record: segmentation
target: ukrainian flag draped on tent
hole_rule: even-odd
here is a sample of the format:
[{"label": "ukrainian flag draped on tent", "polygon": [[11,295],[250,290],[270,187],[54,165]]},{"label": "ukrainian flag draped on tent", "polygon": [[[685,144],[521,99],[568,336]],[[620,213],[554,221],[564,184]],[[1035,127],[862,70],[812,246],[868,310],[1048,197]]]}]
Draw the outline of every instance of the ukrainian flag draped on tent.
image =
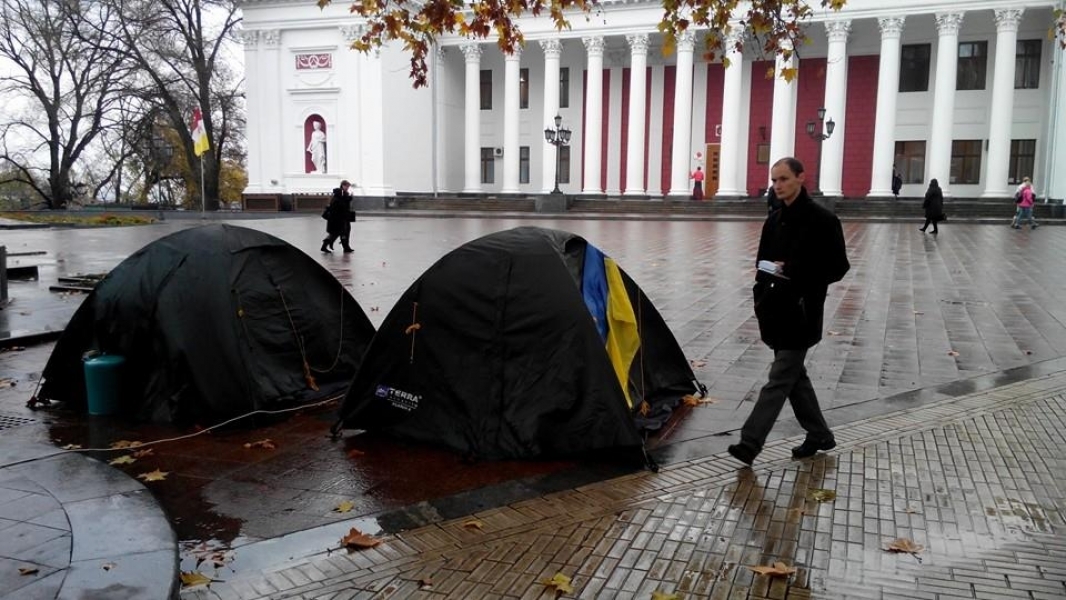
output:
[{"label": "ukrainian flag draped on tent", "polygon": [[400,298],[379,329],[346,396],[334,432],[347,428],[384,431],[407,439],[449,446],[472,458],[489,459],[570,455],[608,449],[617,456],[645,456],[618,451],[624,448],[643,450],[644,434],[661,426],[685,395],[704,392],[668,326],[636,283],[612,260],[582,238],[569,232],[522,226],[483,237],[456,248],[423,273]]}]

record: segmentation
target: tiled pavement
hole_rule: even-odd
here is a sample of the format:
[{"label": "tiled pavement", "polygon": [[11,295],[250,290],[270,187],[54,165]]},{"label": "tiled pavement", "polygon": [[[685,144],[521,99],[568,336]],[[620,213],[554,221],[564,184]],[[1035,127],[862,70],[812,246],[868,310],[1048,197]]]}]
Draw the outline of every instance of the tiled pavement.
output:
[{"label": "tiled pavement", "polygon": [[[418,529],[430,538],[417,547],[411,530],[387,537],[383,547],[349,556],[349,567],[338,552],[328,557],[338,565],[315,567],[338,579],[334,596],[308,588],[308,598],[371,597],[403,582],[380,581],[385,575],[407,572],[403,565],[419,563],[435,569],[445,557],[457,556],[446,565],[466,564],[480,578],[486,569],[499,568],[521,592],[512,596],[534,597],[544,589],[519,580],[516,574],[570,565],[580,592],[588,594],[603,588],[602,597],[650,597],[650,590],[630,591],[634,582],[611,583],[611,577],[628,579],[634,566],[661,565],[662,581],[679,585],[713,567],[701,565],[699,572],[678,571],[675,558],[689,560],[700,543],[711,544],[715,552],[732,552],[726,562],[748,564],[749,553],[761,550],[766,538],[757,538],[753,523],[767,521],[769,531],[792,530],[777,505],[788,508],[803,495],[798,483],[817,477],[830,482],[845,481],[850,495],[847,507],[871,492],[855,485],[861,465],[874,464],[867,448],[856,458],[856,446],[844,446],[827,458],[810,462],[825,469],[806,473],[785,459],[790,442],[777,442],[757,465],[755,482],[736,479],[734,466],[722,454],[764,377],[770,354],[758,341],[750,309],[750,264],[757,222],[595,222],[501,219],[483,220],[360,220],[355,256],[319,256],[324,265],[348,286],[359,301],[376,323],[411,280],[444,251],[486,232],[529,223],[569,229],[586,236],[615,257],[649,294],[696,366],[696,373],[710,388],[716,403],[693,410],[665,438],[655,454],[667,468],[658,475],[642,473],[603,485],[591,485],[533,500],[508,503],[482,517],[484,530],[471,530],[452,520]],[[1026,395],[1025,387],[1003,387],[1006,382],[1024,382],[1033,377],[1053,378],[1066,371],[1058,358],[1066,355],[1066,312],[1060,299],[1066,296],[1066,280],[1055,267],[1066,251],[1066,232],[1061,227],[1019,232],[996,227],[952,224],[936,239],[919,234],[910,223],[845,224],[854,269],[841,284],[832,288],[826,315],[827,338],[811,353],[809,368],[832,423],[851,423],[911,409],[920,424],[949,431],[921,411],[929,404],[976,391],[980,399],[1007,389]],[[1064,496],[1048,487],[1035,495],[1020,476],[1000,469],[967,474],[971,479],[943,476],[942,499],[921,478],[915,489],[934,494],[933,502],[967,498],[966,508],[955,515],[995,513],[999,520],[1023,531],[1025,520],[1038,521],[1054,536],[1063,526],[1055,507]],[[685,503],[680,519],[703,511],[735,517],[737,524],[724,541],[692,539],[668,540],[664,529],[645,537],[665,540],[654,555],[642,551],[630,566],[631,550],[595,561],[596,553],[580,544],[599,546],[595,536],[631,534],[616,532],[615,514],[630,504],[648,510],[651,497]],[[69,272],[97,272],[110,268],[136,248],[183,224],[171,223],[146,229],[5,232],[5,245],[48,250],[42,278]],[[827,570],[822,580],[800,573],[801,583],[788,589],[789,597],[842,597],[839,575],[854,576],[855,557],[873,555],[886,562],[876,545],[860,547],[844,533],[843,543],[817,529],[837,522],[821,520],[821,511],[829,510],[835,519],[849,514],[809,503],[819,516],[806,535],[800,522],[797,547],[815,535],[811,557],[796,550],[796,559]],[[279,538],[236,548],[240,561],[274,542],[273,559],[262,563],[266,570],[243,568],[218,575],[227,582],[213,585],[210,593],[223,597],[238,590],[266,597],[285,597],[263,588],[285,570],[286,556],[302,556],[286,550],[287,539]],[[249,503],[238,501],[241,488],[238,478],[213,497],[212,510],[223,518],[244,520],[240,527],[263,531],[301,525],[282,512],[247,514],[236,512]],[[249,223],[308,249],[315,245],[321,227],[315,219],[288,219]],[[733,565],[726,578],[701,595],[690,591],[683,597],[746,597],[771,592],[770,597],[783,598],[780,582],[769,588],[745,588],[737,578],[748,572]],[[499,566],[497,546],[509,557],[520,549],[507,550],[506,541],[549,547],[551,556],[540,563],[529,554],[520,565]],[[962,492],[973,482],[984,483],[995,476],[1006,489],[1002,501],[976,503]],[[447,588],[447,581],[463,579],[461,568],[457,576],[433,575],[435,595],[449,590],[453,597],[507,597],[499,592],[482,593],[482,586]],[[1045,464],[1031,472],[1062,478],[1061,442],[1044,442],[1051,452],[1038,451]],[[954,450],[955,437],[921,437],[923,456],[935,450],[942,461]],[[930,472],[957,470],[986,455],[975,449],[949,456],[958,463],[930,465]],[[907,465],[892,462],[896,454],[877,454],[889,482],[906,481]],[[1004,548],[1015,542],[1008,528],[970,526]],[[45,293],[49,310],[70,315],[77,301]],[[567,550],[556,535],[569,527],[590,537]],[[46,305],[20,287],[14,308],[19,311]],[[335,525],[317,530],[325,535],[345,525],[340,516],[325,509],[317,522]],[[361,567],[352,582],[379,582],[377,591],[353,586],[337,569]],[[938,541],[954,539],[926,524],[931,549],[922,555],[925,566]],[[870,425],[876,432],[894,436],[903,457],[905,437],[890,432],[893,421]],[[778,441],[799,432],[791,418],[782,420],[775,432]],[[1016,438],[1010,448],[1026,457],[1034,453],[1027,438]],[[1063,553],[1059,547],[1042,565],[1062,570]],[[561,499],[577,498],[579,510],[560,518],[554,511],[571,509]],[[891,586],[885,597],[924,597]],[[1003,563],[1022,564],[1023,555],[997,555]],[[549,506],[523,521],[517,517],[535,506]],[[834,509],[843,506],[844,486],[838,484]],[[942,560],[967,560],[944,547]],[[874,587],[863,582],[857,591],[875,598]],[[1045,403],[1043,410],[1058,419],[1058,405]],[[513,535],[542,531],[533,542]],[[391,591],[392,597],[407,597],[410,587]],[[749,495],[762,493],[760,503],[748,506]],[[1019,405],[1027,412],[1040,404],[1035,400]],[[704,495],[690,491],[699,477]],[[19,385],[33,383],[32,367]],[[725,542],[738,542],[745,550],[732,549]],[[483,583],[496,586],[493,571]],[[184,593],[197,597],[208,591],[189,590]],[[648,512],[650,525],[663,522]],[[827,557],[824,563],[814,561],[820,551]],[[637,523],[625,523],[635,537]],[[465,545],[488,539],[489,546]],[[889,539],[879,521],[876,532]],[[741,528],[743,515],[755,518]],[[785,553],[772,544],[766,552]],[[914,514],[903,510],[912,526]],[[1009,589],[994,597],[1011,597]],[[39,441],[50,441],[46,429]],[[0,355],[0,368],[10,362]],[[843,437],[851,426],[838,429]],[[0,530],[0,549],[6,543]],[[600,589],[591,582],[602,578]],[[323,478],[337,475],[323,470]],[[340,469],[351,467],[342,459]]]},{"label": "tiled pavement", "polygon": [[[936,402],[914,411],[859,421],[837,429],[838,450],[803,461],[789,460],[789,447],[802,438],[771,443],[753,469],[738,469],[723,454],[675,464],[658,473],[644,472],[385,537],[379,547],[356,551],[334,550],[263,573],[235,577],[183,593],[185,599],[268,599],[337,600],[353,598],[555,598],[542,582],[560,573],[571,578],[574,591],[565,598],[653,598],[653,592],[674,593],[679,598],[795,599],[800,598],[1046,599],[1066,597],[1066,538],[1063,533],[1066,504],[1066,373]],[[747,568],[780,561],[798,569],[790,578],[758,575]],[[902,537],[924,547],[916,554],[886,552],[885,547]],[[820,501],[814,491],[835,491],[835,499]]]}]

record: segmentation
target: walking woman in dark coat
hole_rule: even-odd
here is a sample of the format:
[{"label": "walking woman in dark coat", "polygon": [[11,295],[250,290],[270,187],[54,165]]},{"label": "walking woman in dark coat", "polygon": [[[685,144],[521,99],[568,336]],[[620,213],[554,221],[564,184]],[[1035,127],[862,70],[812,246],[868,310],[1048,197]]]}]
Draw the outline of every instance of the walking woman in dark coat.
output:
[{"label": "walking woman in dark coat", "polygon": [[938,222],[945,219],[943,208],[943,193],[938,183],[937,179],[932,179],[924,198],[923,206],[925,219],[925,224],[919,229],[924,233],[929,226],[932,225],[932,234],[938,234]]},{"label": "walking woman in dark coat", "polygon": [[349,181],[343,180],[339,187],[333,190],[333,197],[328,209],[327,224],[327,236],[323,241],[320,250],[327,253],[332,252],[333,243],[339,238],[345,253],[354,252],[348,243],[354,214],[351,210],[352,198],[348,191],[350,186]]}]

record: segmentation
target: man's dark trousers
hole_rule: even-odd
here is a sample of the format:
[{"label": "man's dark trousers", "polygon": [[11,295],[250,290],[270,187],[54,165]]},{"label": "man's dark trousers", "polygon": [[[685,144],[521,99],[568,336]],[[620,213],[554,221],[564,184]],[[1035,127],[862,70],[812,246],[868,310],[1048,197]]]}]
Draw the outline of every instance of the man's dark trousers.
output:
[{"label": "man's dark trousers", "polygon": [[801,350],[775,350],[767,384],[761,390],[755,406],[742,428],[740,444],[756,452],[761,450],[787,398],[800,424],[807,431],[807,439],[822,441],[832,439],[833,435],[823,416],[814,390],[804,365],[807,349]]}]

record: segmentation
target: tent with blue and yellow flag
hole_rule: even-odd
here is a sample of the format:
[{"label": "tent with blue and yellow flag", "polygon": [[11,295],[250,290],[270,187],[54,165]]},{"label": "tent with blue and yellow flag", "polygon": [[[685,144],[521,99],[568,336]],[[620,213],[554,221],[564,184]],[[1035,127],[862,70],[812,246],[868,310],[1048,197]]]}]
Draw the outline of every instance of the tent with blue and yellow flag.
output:
[{"label": "tent with blue and yellow flag", "polygon": [[645,435],[663,425],[684,396],[704,391],[669,328],[638,285],[608,256],[575,233],[534,227],[521,227],[478,238],[445,255],[406,290],[379,328],[347,393],[334,432],[344,428],[384,431],[402,438],[452,447],[470,458],[495,459],[541,456],[566,456],[624,448],[643,449]]}]

